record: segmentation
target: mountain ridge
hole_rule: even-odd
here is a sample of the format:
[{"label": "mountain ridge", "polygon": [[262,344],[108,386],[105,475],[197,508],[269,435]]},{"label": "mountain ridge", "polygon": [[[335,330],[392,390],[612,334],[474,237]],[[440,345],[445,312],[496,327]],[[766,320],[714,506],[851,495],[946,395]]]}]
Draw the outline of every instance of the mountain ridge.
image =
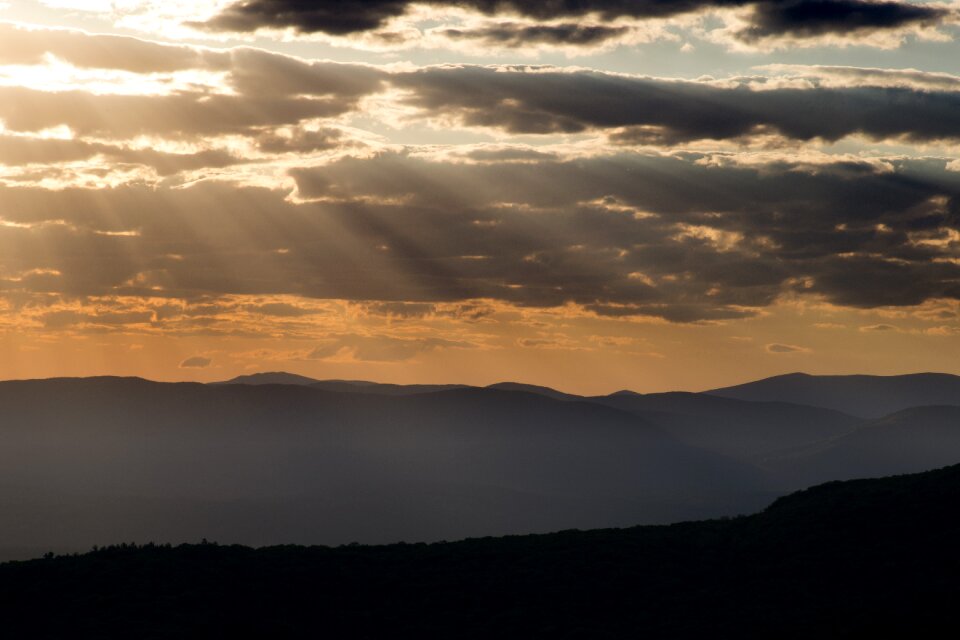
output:
[{"label": "mountain ridge", "polygon": [[960,405],[960,375],[927,372],[892,376],[856,375],[826,375],[820,376],[802,373],[785,374],[732,386],[708,390],[702,394],[751,401],[779,401],[823,407],[865,418],[878,418],[910,407],[934,405]]}]

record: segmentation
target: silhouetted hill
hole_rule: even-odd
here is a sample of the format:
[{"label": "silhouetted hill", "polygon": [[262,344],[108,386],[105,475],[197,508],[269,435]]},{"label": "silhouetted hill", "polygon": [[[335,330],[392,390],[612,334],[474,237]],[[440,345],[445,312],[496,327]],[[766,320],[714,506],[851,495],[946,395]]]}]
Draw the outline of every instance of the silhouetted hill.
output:
[{"label": "silhouetted hill", "polygon": [[513,382],[502,382],[489,385],[485,388],[491,389],[509,391],[521,391],[541,395],[558,400],[580,400],[584,399],[583,397],[558,391],[549,387]]},{"label": "silhouetted hill", "polygon": [[451,384],[416,384],[404,385],[359,381],[324,380],[315,383],[311,386],[320,389],[345,393],[359,393],[383,395],[398,396],[410,395],[448,390],[469,388],[465,385]]},{"label": "silhouetted hill", "polygon": [[701,394],[678,392],[640,395],[620,392],[609,396],[589,398],[593,401],[640,415],[686,443],[726,455],[747,459],[763,454],[833,438],[849,432],[864,420],[832,410],[780,402],[751,402]]},{"label": "silhouetted hill", "polygon": [[254,385],[277,384],[300,385],[309,385],[314,384],[319,381],[312,378],[284,372],[265,372],[246,375],[242,375],[226,381],[215,383],[213,384],[235,384]]},{"label": "silhouetted hill", "polygon": [[759,639],[954,637],[960,626],[955,614],[960,557],[955,548],[960,531],[960,466],[917,475],[827,484],[779,500],[761,514],[732,520],[696,522],[667,526],[480,539],[430,545],[250,548],[209,544],[175,547],[112,547],[84,554],[0,565],[0,602],[4,612],[4,630],[13,637],[182,638],[236,637],[473,638],[615,638],[700,639],[709,637]]},{"label": "silhouetted hill", "polygon": [[960,377],[947,374],[926,373],[896,376],[872,376],[860,375],[838,376],[815,376],[799,373],[795,373],[705,392],[710,395],[750,401],[777,401],[823,407],[866,418],[878,418],[900,410],[918,406],[947,405],[960,405]]},{"label": "silhouetted hill", "polygon": [[302,385],[243,385],[161,384],[138,379],[95,378],[0,382],[0,510],[13,526],[0,528],[0,549],[39,547],[67,549],[132,538],[181,541],[205,536],[247,544],[416,541],[676,520],[752,511],[769,499],[765,480],[759,470],[682,443],[635,415],[589,402],[558,402],[537,394],[486,389],[466,389],[402,396],[330,392]]},{"label": "silhouetted hill", "polygon": [[229,380],[212,384],[225,385],[231,384],[252,385],[290,385],[309,386],[319,389],[344,393],[359,393],[383,395],[410,395],[420,393],[426,393],[450,389],[466,388],[466,385],[425,385],[421,384],[403,385],[356,380],[318,380],[300,375],[283,372],[268,372],[240,376]]},{"label": "silhouetted hill", "polygon": [[771,456],[763,462],[765,466],[787,478],[795,486],[835,480],[917,472],[950,464],[960,460],[960,407],[948,406],[933,406],[909,409],[862,425],[848,434],[809,446]]},{"label": "silhouetted hill", "polygon": [[[217,384],[240,384],[251,385],[282,384],[309,386],[324,390],[345,393],[360,393],[399,396],[467,388],[477,388],[469,385],[457,384],[396,384],[357,380],[320,380],[284,372],[268,372],[240,376]],[[547,387],[510,382],[505,382],[490,385],[486,388],[503,390],[524,391],[559,399],[580,399],[580,396],[563,393]]]}]

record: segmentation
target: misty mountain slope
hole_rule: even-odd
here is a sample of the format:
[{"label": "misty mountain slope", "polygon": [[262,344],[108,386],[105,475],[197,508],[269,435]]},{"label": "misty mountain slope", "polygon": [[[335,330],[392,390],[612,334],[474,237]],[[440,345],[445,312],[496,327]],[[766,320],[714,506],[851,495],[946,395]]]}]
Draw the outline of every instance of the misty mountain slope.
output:
[{"label": "misty mountain slope", "polygon": [[848,434],[813,445],[772,455],[762,461],[763,466],[797,487],[831,480],[839,480],[918,472],[960,462],[960,407],[948,406],[932,406],[908,409],[865,424]]},{"label": "misty mountain slope", "polygon": [[233,385],[163,384],[137,379],[98,378],[0,383],[0,403],[4,416],[0,437],[0,506],[17,528],[0,530],[0,547],[13,548],[42,543],[53,548],[75,548],[105,540],[134,539],[194,540],[204,536],[254,544],[419,540],[656,522],[753,511],[770,498],[759,470],[681,443],[637,417],[615,409],[584,402],[561,402],[529,393],[468,389],[400,397],[329,392],[299,385]]},{"label": "misty mountain slope", "polygon": [[645,395],[621,393],[589,399],[592,401],[634,413],[645,418],[681,441],[725,455],[745,459],[768,453],[836,437],[849,432],[864,420],[832,410],[780,402],[752,402],[692,393],[675,392]]},{"label": "misty mountain slope", "polygon": [[311,637],[522,638],[626,638],[701,639],[706,637],[760,639],[953,637],[960,629],[956,616],[956,576],[960,569],[956,540],[960,535],[960,465],[916,475],[826,484],[782,498],[759,514],[731,520],[469,540],[429,545],[249,548],[214,544],[104,548],[82,555],[0,564],[0,597],[5,629],[18,637],[187,638],[266,636],[273,638]]},{"label": "misty mountain slope", "polygon": [[749,401],[777,401],[823,407],[866,418],[879,418],[897,411],[917,406],[960,405],[960,376],[932,373],[891,376],[850,375],[846,376],[815,376],[799,373],[794,373],[765,379],[740,385],[707,391],[706,394]]}]

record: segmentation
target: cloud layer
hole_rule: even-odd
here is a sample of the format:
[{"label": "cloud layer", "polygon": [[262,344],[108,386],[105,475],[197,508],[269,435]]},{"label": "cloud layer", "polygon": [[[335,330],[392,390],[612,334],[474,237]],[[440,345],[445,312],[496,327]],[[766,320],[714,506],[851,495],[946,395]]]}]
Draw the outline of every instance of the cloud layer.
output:
[{"label": "cloud layer", "polygon": [[0,189],[5,214],[0,224],[2,291],[75,296],[115,295],[190,298],[243,294],[285,294],[332,299],[439,302],[493,299],[523,306],[555,306],[574,303],[606,316],[650,315],[681,322],[749,316],[787,294],[818,295],[835,304],[857,307],[916,305],[932,299],[960,299],[960,174],[944,170],[944,162],[891,161],[885,166],[849,161],[807,165],[784,161],[756,166],[731,165],[724,156],[649,156],[629,154],[565,161],[450,163],[393,152],[292,171],[301,204],[290,203],[283,192],[214,183],[174,190],[136,187],[96,190]]},{"label": "cloud layer", "polygon": [[[960,175],[952,158],[913,154],[827,154],[807,144],[866,139],[887,143],[955,145],[960,137],[960,79],[945,73],[841,67],[780,66],[755,76],[682,80],[553,67],[453,65],[365,65],[303,59],[251,48],[221,50],[0,25],[0,242],[0,294],[20,305],[111,297],[215,302],[231,296],[285,296],[394,305],[491,302],[523,308],[577,307],[581,312],[607,318],[653,317],[681,323],[749,318],[794,295],[852,308],[906,307],[960,298]],[[36,318],[47,328],[156,323],[155,311],[90,312],[59,308]],[[412,341],[389,345],[342,337],[317,352],[316,358],[381,356],[455,346]],[[591,10],[614,18],[645,4],[563,5],[556,10],[574,17]],[[407,8],[401,2],[342,12],[343,27]],[[300,309],[273,302],[241,310],[272,318],[297,317]],[[432,145],[393,142],[390,134],[408,129],[418,135],[451,136],[451,141]],[[543,9],[482,2],[477,9],[536,18]],[[457,143],[466,128],[483,142]],[[529,145],[508,137],[530,135]]]},{"label": "cloud layer", "polygon": [[[462,9],[490,16],[508,16],[529,19],[528,25],[503,27],[491,33],[489,29],[466,33],[469,37],[512,43],[525,38],[533,42],[544,39],[574,45],[587,45],[616,34],[601,27],[590,30],[571,28],[569,21],[593,16],[603,21],[626,19],[640,21],[708,11],[748,8],[747,25],[735,34],[740,40],[753,41],[774,37],[810,38],[826,35],[855,36],[859,34],[915,26],[935,26],[951,14],[946,8],[897,1],[841,0],[683,0],[668,2],[653,0],[611,0],[528,2],[513,0],[366,0],[340,1],[278,0],[240,0],[202,26],[217,31],[252,32],[262,29],[289,29],[299,33],[322,33],[340,36],[376,30],[385,27],[390,20],[404,15],[417,5],[437,9]],[[568,20],[565,26],[543,21]],[[454,36],[463,37],[465,33],[459,30]]]},{"label": "cloud layer", "polygon": [[444,114],[467,126],[499,128],[514,134],[576,133],[590,129],[620,129],[614,140],[625,143],[672,143],[700,139],[722,140],[747,136],[758,132],[775,133],[801,141],[816,138],[835,140],[857,133],[878,139],[903,137],[920,141],[960,137],[960,92],[885,86],[824,87],[813,85],[780,87],[763,79],[732,80],[724,83],[641,78],[586,71],[569,72],[542,68],[501,68],[456,66],[429,68],[393,78],[392,82],[411,91],[409,103],[431,114]]}]

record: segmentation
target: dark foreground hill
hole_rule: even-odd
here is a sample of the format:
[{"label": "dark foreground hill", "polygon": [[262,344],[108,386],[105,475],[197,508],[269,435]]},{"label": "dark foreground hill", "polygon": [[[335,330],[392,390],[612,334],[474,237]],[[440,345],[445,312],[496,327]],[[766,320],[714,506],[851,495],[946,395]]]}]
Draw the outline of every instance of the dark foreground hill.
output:
[{"label": "dark foreground hill", "polygon": [[668,526],[481,539],[430,545],[250,548],[209,544],[175,547],[113,547],[84,554],[0,565],[0,607],[8,637],[147,638],[305,637],[360,638],[841,638],[956,637],[960,624],[956,614],[960,555],[955,542],[960,534],[960,465],[918,475],[827,484],[780,499],[761,514],[729,520],[696,522]]},{"label": "dark foreground hill", "polygon": [[927,373],[893,376],[850,375],[842,376],[816,376],[800,373],[795,373],[705,392],[711,395],[748,401],[785,402],[822,407],[865,418],[877,418],[912,407],[940,405],[960,405],[960,376],[936,373]]}]

